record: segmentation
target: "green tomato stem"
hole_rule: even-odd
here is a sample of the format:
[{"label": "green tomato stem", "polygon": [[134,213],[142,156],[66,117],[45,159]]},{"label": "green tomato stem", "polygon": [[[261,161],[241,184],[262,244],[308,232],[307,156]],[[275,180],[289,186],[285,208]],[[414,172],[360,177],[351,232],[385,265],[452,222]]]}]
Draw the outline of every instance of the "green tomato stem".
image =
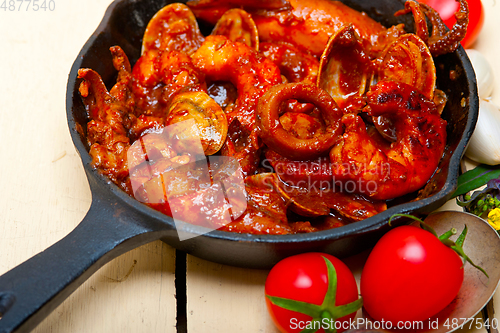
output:
[{"label": "green tomato stem", "polygon": [[454,227],[439,237],[433,228],[420,219],[412,215],[406,214],[393,214],[389,220],[389,225],[394,217],[400,216],[410,218],[419,222],[421,228],[432,233],[434,235],[445,245],[449,247],[456,252],[459,256],[464,259],[464,266],[467,261],[474,267],[480,270],[485,276],[489,278],[489,277],[485,270],[479,266],[473,263],[473,261],[464,253],[463,246],[468,229],[465,224],[464,229],[458,238],[455,242],[449,239],[453,235],[457,233],[457,231]]},{"label": "green tomato stem", "polygon": [[447,239],[453,235],[455,235],[457,232],[458,231],[454,228],[450,229],[450,230],[446,232],[442,235],[438,237],[442,242]]},{"label": "green tomato stem", "polygon": [[[329,311],[325,311],[321,314],[322,320],[326,319],[331,323],[335,321],[331,319],[333,319],[330,312]],[[336,333],[337,331],[335,327],[335,325],[334,324],[332,329],[329,324],[327,327],[324,327],[325,332],[328,333]]]},{"label": "green tomato stem", "polygon": [[[331,261],[325,257],[323,258],[327,267],[328,288],[321,305],[318,305],[300,301],[284,298],[266,295],[272,304],[288,310],[305,314],[313,318],[311,322],[318,321],[327,318],[331,324],[333,323],[333,330],[331,329],[331,325],[329,330],[327,326],[326,332],[331,332],[336,333],[335,324],[335,320],[346,316],[355,312],[362,307],[363,301],[361,297],[350,303],[338,306],[335,304],[336,300],[337,284],[337,276],[335,268]],[[316,332],[316,330],[305,329],[300,333],[309,333]]]}]

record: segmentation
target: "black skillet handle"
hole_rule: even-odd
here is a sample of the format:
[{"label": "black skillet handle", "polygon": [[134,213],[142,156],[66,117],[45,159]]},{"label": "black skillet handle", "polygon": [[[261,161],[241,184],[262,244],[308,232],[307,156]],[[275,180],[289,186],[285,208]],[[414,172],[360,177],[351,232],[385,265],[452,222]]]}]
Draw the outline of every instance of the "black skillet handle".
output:
[{"label": "black skillet handle", "polygon": [[9,271],[0,277],[0,333],[15,332],[28,332],[33,329],[88,278],[106,263],[118,256],[134,248],[162,237],[165,231],[160,230],[152,230],[136,222],[138,217],[118,203],[94,198],[90,209],[84,219],[70,234],[49,248]]}]

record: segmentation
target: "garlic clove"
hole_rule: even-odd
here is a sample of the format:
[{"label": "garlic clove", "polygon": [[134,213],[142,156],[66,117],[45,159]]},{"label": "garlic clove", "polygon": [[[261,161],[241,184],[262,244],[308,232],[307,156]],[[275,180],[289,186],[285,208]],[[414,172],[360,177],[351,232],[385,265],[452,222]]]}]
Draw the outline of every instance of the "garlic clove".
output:
[{"label": "garlic clove", "polygon": [[494,86],[494,79],[493,70],[491,66],[483,54],[476,50],[472,49],[467,49],[466,52],[471,62],[475,72],[478,88],[478,93],[480,98],[487,98],[491,96]]},{"label": "garlic clove", "polygon": [[488,100],[480,99],[479,112],[478,120],[473,134],[470,139],[468,147],[465,153],[467,157],[476,162],[491,165],[496,165],[500,164],[500,108],[492,102]]}]

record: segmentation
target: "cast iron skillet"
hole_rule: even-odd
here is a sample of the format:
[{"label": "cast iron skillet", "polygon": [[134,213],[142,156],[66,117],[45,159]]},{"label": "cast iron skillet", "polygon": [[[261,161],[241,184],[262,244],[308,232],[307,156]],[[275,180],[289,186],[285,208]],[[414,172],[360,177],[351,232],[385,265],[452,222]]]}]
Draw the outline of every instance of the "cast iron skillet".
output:
[{"label": "cast iron skillet", "polygon": [[[176,248],[198,257],[220,263],[251,268],[268,268],[284,257],[307,251],[322,251],[341,257],[352,255],[372,246],[388,228],[387,219],[394,213],[427,214],[439,207],[449,198],[456,187],[460,161],[475,125],[478,113],[478,101],[475,77],[472,67],[463,49],[436,59],[440,90],[444,90],[450,99],[442,116],[448,121],[448,143],[444,157],[434,177],[421,192],[394,201],[388,210],[369,219],[336,229],[308,234],[276,236],[268,235],[261,236],[215,231],[204,234],[208,229],[195,226],[189,226],[189,232],[202,235],[180,242],[172,219],[135,200],[91,168],[87,145],[76,128],[85,129],[87,120],[85,110],[78,92],[77,72],[79,68],[91,68],[97,71],[111,87],[115,79],[116,73],[112,65],[109,46],[120,45],[134,64],[140,54],[141,38],[149,20],[162,6],[175,1],[163,0],[117,0],[110,5],[100,25],[84,46],[74,63],[69,76],[67,91],[67,117],[72,139],[82,160],[92,192],[92,202],[89,212],[73,232],[54,245],[0,277],[0,333],[16,331],[21,332],[30,331],[91,275],[106,263],[118,256],[145,243],[160,239]],[[358,10],[363,10],[375,19],[388,26],[403,22],[411,30],[413,26],[412,18],[408,15],[396,18],[391,14],[404,7],[404,0],[344,0],[346,4]]]}]

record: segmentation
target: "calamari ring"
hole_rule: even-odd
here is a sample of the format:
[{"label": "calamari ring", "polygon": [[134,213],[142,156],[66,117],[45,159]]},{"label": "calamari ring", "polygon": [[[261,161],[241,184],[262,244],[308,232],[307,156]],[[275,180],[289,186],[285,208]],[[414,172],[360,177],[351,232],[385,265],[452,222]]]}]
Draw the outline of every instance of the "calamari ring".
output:
[{"label": "calamari ring", "polygon": [[[342,129],[341,122],[342,112],[332,97],[321,89],[312,85],[297,83],[290,83],[275,86],[268,90],[259,100],[257,108],[257,124],[259,128],[259,135],[266,145],[283,156],[295,160],[306,160],[316,158],[329,151],[336,142],[341,134]],[[293,99],[314,104],[320,111],[327,127],[324,134],[308,139],[300,139],[287,132],[283,127],[279,120],[279,111],[281,104],[289,99]]]}]

